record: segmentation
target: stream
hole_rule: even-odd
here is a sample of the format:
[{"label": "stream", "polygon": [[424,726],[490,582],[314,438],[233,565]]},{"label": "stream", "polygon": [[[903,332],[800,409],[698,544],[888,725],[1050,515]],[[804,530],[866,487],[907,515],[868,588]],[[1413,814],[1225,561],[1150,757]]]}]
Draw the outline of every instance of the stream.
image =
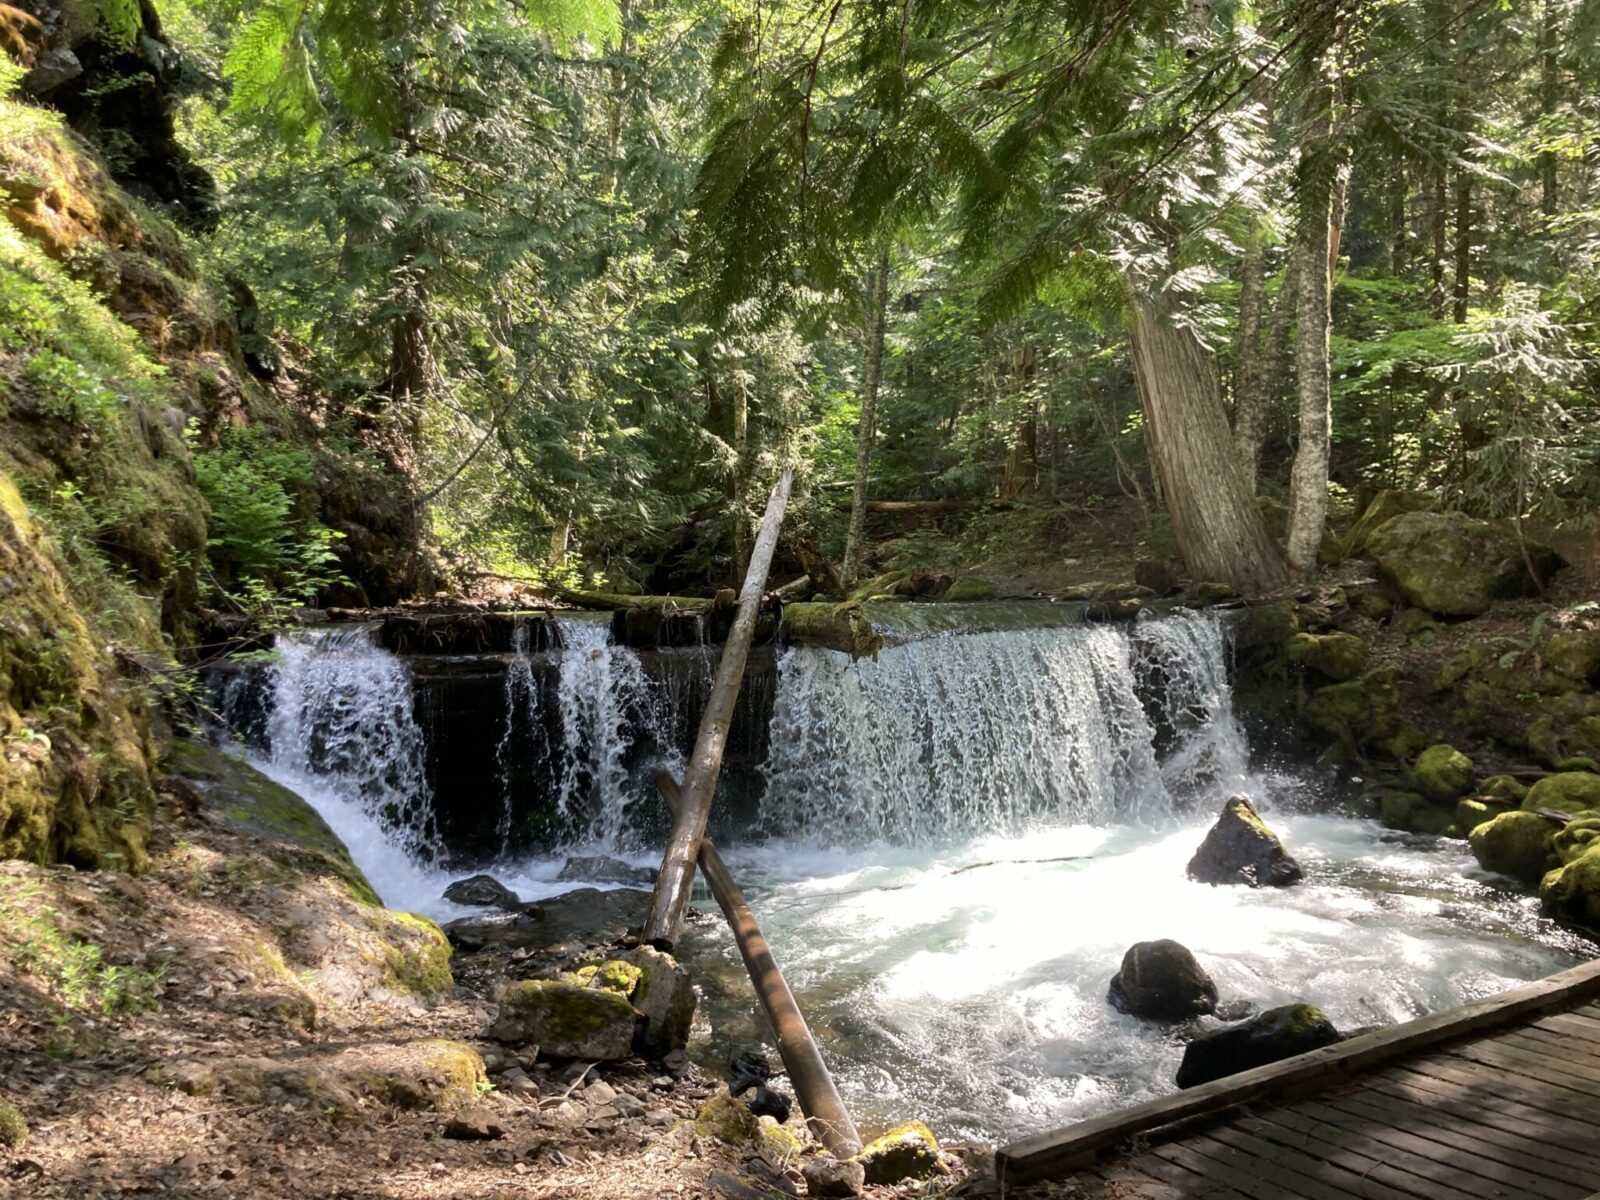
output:
[{"label": "stream", "polygon": [[[944,605],[923,618],[898,605],[897,620],[918,623],[911,641],[856,664],[828,650],[781,649],[770,697],[754,690],[763,754],[726,786],[760,800],[719,837],[851,1106],[866,1129],[918,1115],[944,1136],[1003,1141],[1169,1092],[1183,1044],[1170,1031],[1111,1010],[1105,988],[1129,944],[1159,937],[1184,942],[1216,980],[1224,1003],[1316,1002],[1341,1029],[1391,1023],[1465,1002],[1590,958],[1597,949],[1538,916],[1536,899],[1495,886],[1459,841],[1410,837],[1338,812],[1352,782],[1254,760],[1232,708],[1227,629],[1222,617],[1184,613],[1128,625],[964,630]],[[455,789],[424,691],[427,672],[379,649],[358,627],[284,637],[272,669],[218,680],[219,708],[247,738],[255,763],[321,811],[388,904],[447,920],[469,912],[442,899],[444,885],[472,869],[449,858],[446,831],[470,823],[499,848],[485,867],[528,900],[571,889],[555,877],[569,852],[604,852],[640,865],[659,863],[659,819],[648,776],[656,762],[681,762],[697,716],[696,690],[611,642],[603,624],[575,618],[548,664],[519,653],[486,669],[480,724],[493,721],[492,785]],[[1281,890],[1195,885],[1183,870],[1225,797],[1247,792],[1307,871],[1303,884]],[[709,1029],[690,1050],[711,1067],[765,1037],[730,933],[709,919],[687,929],[679,951],[702,984]],[[710,673],[714,655],[692,650],[694,671]],[[716,914],[702,888],[696,906]]]}]

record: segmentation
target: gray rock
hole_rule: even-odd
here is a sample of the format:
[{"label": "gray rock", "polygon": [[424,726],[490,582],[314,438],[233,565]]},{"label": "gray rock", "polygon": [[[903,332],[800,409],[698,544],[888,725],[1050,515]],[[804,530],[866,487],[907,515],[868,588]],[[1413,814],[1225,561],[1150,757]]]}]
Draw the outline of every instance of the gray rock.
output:
[{"label": "gray rock", "polygon": [[505,990],[497,1017],[489,1031],[490,1038],[508,1044],[535,1043],[546,1054],[589,1061],[607,1061],[628,1058],[632,1054],[637,1015],[627,1000],[613,992],[583,987],[557,980],[532,980],[513,983]]},{"label": "gray rock", "polygon": [[448,1121],[444,1128],[443,1137],[456,1140],[497,1140],[505,1136],[507,1130],[495,1113],[485,1107],[475,1106],[462,1111]]},{"label": "gray rock", "polygon": [[522,902],[516,894],[490,875],[481,873],[451,883],[444,891],[443,898],[454,903],[471,907],[491,907],[509,911],[519,911],[522,907]]},{"label": "gray rock", "polygon": [[850,1161],[842,1161],[829,1158],[817,1158],[804,1161],[800,1166],[809,1196],[838,1200],[861,1195],[865,1185],[865,1170],[861,1163]]},{"label": "gray rock", "polygon": [[1199,882],[1214,884],[1243,884],[1249,886],[1286,886],[1299,881],[1304,876],[1300,866],[1284,849],[1276,835],[1266,826],[1245,796],[1239,795],[1227,800],[1218,819],[1187,866],[1188,877]]},{"label": "gray rock", "polygon": [[1217,987],[1187,948],[1172,940],[1162,940],[1137,943],[1125,953],[1120,970],[1110,981],[1108,1000],[1116,1010],[1132,1015],[1160,1020],[1179,1021],[1213,1012],[1217,1002]]},{"label": "gray rock", "polygon": [[656,872],[648,867],[635,867],[609,856],[569,856],[556,878],[562,881],[581,881],[597,883],[609,883],[650,887],[654,885]]},{"label": "gray rock", "polygon": [[663,1057],[686,1046],[697,1003],[697,995],[691,978],[672,956],[649,947],[642,947],[627,956],[643,973],[632,997],[632,1004],[645,1018],[636,1035],[636,1047],[641,1054],[653,1058]]}]

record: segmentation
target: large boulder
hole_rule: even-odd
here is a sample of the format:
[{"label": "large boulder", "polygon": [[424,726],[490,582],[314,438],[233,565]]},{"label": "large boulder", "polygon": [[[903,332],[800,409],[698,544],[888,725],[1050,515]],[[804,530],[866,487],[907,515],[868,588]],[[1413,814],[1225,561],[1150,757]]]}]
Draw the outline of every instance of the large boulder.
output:
[{"label": "large boulder", "polygon": [[1513,811],[1501,814],[1471,830],[1468,836],[1473,853],[1485,869],[1530,883],[1538,883],[1549,865],[1554,827],[1550,821],[1532,812]]},{"label": "large boulder", "polygon": [[1423,751],[1418,757],[1412,769],[1412,778],[1423,795],[1434,801],[1452,801],[1468,793],[1471,788],[1475,774],[1474,764],[1468,757],[1448,744],[1436,744]]},{"label": "large boulder", "polygon": [[655,881],[655,871],[647,867],[637,867],[612,857],[603,855],[568,857],[557,876],[558,881],[578,881],[609,884],[619,884],[637,887],[652,887]]},{"label": "large boulder", "polygon": [[658,1058],[686,1047],[697,1003],[697,995],[691,978],[672,956],[649,947],[641,947],[629,956],[640,972],[638,981],[631,995],[631,1002],[643,1018],[635,1039],[636,1050],[647,1057]]},{"label": "large boulder", "polygon": [[1438,499],[1428,494],[1385,489],[1377,494],[1352,525],[1345,538],[1344,547],[1347,555],[1364,556],[1368,551],[1368,543],[1373,533],[1395,518],[1409,513],[1437,511]]},{"label": "large boulder", "polygon": [[[1382,574],[1413,606],[1441,616],[1476,616],[1486,611],[1494,600],[1537,594],[1538,585],[1529,573],[1516,535],[1509,523],[1480,521],[1460,513],[1415,512],[1391,519],[1369,537],[1367,547]],[[1529,554],[1542,579],[1547,579],[1563,562],[1549,547],[1529,544]]]},{"label": "large boulder", "polygon": [[1175,1081],[1179,1088],[1189,1088],[1337,1043],[1342,1037],[1323,1012],[1312,1004],[1298,1003],[1269,1010],[1248,1020],[1200,1035],[1187,1044]]},{"label": "large boulder", "polygon": [[1253,887],[1291,885],[1304,876],[1299,865],[1284,849],[1279,839],[1263,822],[1247,798],[1241,795],[1227,800],[1220,816],[1189,863],[1186,871],[1191,879],[1209,884],[1242,884]]},{"label": "large boulder", "polygon": [[1540,886],[1540,897],[1546,909],[1555,916],[1592,925],[1600,924],[1600,847],[1591,847],[1576,858],[1545,875]]},{"label": "large boulder", "polygon": [[1400,687],[1400,674],[1395,668],[1385,666],[1368,671],[1354,679],[1320,688],[1309,696],[1302,707],[1302,715],[1308,724],[1335,739],[1352,751],[1374,745],[1383,745],[1405,736],[1407,731]]},{"label": "large boulder", "polygon": [[1542,809],[1551,809],[1573,814],[1600,808],[1600,775],[1584,772],[1563,772],[1542,778],[1529,789],[1522,803],[1523,809],[1532,812]]},{"label": "large boulder", "polygon": [[445,900],[461,905],[471,907],[499,908],[508,911],[521,910],[522,903],[517,894],[489,874],[478,874],[453,882],[447,886],[443,894]]},{"label": "large boulder", "polygon": [[1331,680],[1342,682],[1354,679],[1366,669],[1369,649],[1361,639],[1352,634],[1336,632],[1324,634],[1298,633],[1289,638],[1286,648],[1290,660],[1311,668]]},{"label": "large boulder", "polygon": [[627,999],[613,991],[554,980],[528,980],[509,984],[502,998],[500,1010],[488,1033],[494,1040],[509,1044],[538,1046],[540,1052],[562,1057],[604,1061],[625,1059],[632,1055],[637,1015]]},{"label": "large boulder", "polygon": [[1454,810],[1442,807],[1419,793],[1386,788],[1379,794],[1381,822],[1387,827],[1403,831],[1441,836],[1450,836],[1459,833]]},{"label": "large boulder", "polygon": [[1135,944],[1125,953],[1120,970],[1110,981],[1107,999],[1116,1010],[1132,1015],[1161,1020],[1184,1020],[1213,1012],[1216,1007],[1218,992],[1215,984],[1188,949],[1176,941],[1163,939]]},{"label": "large boulder", "polygon": [[1552,635],[1543,651],[1543,661],[1558,673],[1580,683],[1600,684],[1600,629],[1578,629],[1558,632]]}]

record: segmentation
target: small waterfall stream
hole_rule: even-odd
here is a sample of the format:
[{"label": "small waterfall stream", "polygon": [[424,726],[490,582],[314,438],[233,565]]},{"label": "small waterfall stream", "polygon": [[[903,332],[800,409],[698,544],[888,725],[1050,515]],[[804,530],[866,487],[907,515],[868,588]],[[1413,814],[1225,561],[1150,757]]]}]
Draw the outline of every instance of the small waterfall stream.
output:
[{"label": "small waterfall stream", "polygon": [[[847,1099],[865,1120],[923,1115],[947,1134],[1003,1139],[1167,1092],[1181,1046],[1161,1029],[1112,1011],[1105,986],[1132,941],[1171,936],[1191,947],[1228,997],[1263,1005],[1311,999],[1344,1028],[1407,1019],[1555,971],[1595,949],[1540,920],[1533,899],[1499,891],[1473,869],[1462,844],[1392,834],[1372,822],[1339,816],[1325,776],[1254,764],[1232,707],[1226,626],[1217,616],[1188,613],[1121,626],[1070,625],[960,633],[954,613],[931,613],[919,638],[855,664],[832,652],[794,646],[753,664],[718,803],[718,837],[834,1066]],[[715,659],[704,647],[642,654],[612,643],[607,624],[578,616],[561,621],[562,648],[429,664],[388,655],[362,629],[309,632],[282,639],[272,668],[219,680],[219,705],[267,772],[303,794],[325,815],[388,903],[447,919],[465,912],[441,899],[443,887],[479,862],[450,862],[452,837],[469,836],[499,878],[530,899],[569,889],[556,876],[568,848],[603,849],[640,864],[658,862],[661,814],[648,777],[656,761],[682,764]],[[1224,796],[1250,793],[1307,869],[1307,882],[1282,892],[1208,887],[1188,882],[1183,869]],[[716,925],[688,931],[681,949],[703,982],[718,1055],[763,1040],[728,931]]]}]

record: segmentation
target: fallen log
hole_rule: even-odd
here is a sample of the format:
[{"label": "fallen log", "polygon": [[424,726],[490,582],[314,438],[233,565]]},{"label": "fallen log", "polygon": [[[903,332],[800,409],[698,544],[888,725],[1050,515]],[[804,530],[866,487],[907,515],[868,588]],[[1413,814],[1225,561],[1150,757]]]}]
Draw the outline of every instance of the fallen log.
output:
[{"label": "fallen log", "polygon": [[677,937],[690,895],[696,859],[704,833],[763,593],[793,481],[793,468],[786,468],[772,489],[738,600],[738,610],[726,641],[688,765],[682,789],[683,805],[664,855],[642,934],[643,941],[669,951]]},{"label": "fallen log", "polygon": [[[872,513],[924,516],[946,515],[994,505],[1007,507],[1011,505],[988,499],[971,500],[911,500],[907,501],[873,500],[865,502],[865,511]],[[851,501],[846,497],[836,501],[840,507],[849,507]]]},{"label": "fallen log", "polygon": [[[699,843],[698,866],[730,925],[757,996],[777,1044],[777,1048],[808,1125],[829,1154],[843,1161],[861,1152],[861,1138],[833,1082],[814,1039],[749,906],[713,843],[703,837]],[[676,817],[682,813],[681,791],[675,779],[665,770],[656,772],[656,783]]]},{"label": "fallen log", "polygon": [[886,643],[876,630],[859,602],[805,602],[785,605],[782,610],[781,631],[786,641],[795,644],[818,646],[850,654],[853,659],[876,656]]},{"label": "fallen log", "polygon": [[550,589],[553,595],[578,607],[602,611],[635,610],[662,611],[699,611],[711,609],[715,604],[714,600],[702,597],[646,595],[634,595],[582,589],[573,589],[556,586]]}]

